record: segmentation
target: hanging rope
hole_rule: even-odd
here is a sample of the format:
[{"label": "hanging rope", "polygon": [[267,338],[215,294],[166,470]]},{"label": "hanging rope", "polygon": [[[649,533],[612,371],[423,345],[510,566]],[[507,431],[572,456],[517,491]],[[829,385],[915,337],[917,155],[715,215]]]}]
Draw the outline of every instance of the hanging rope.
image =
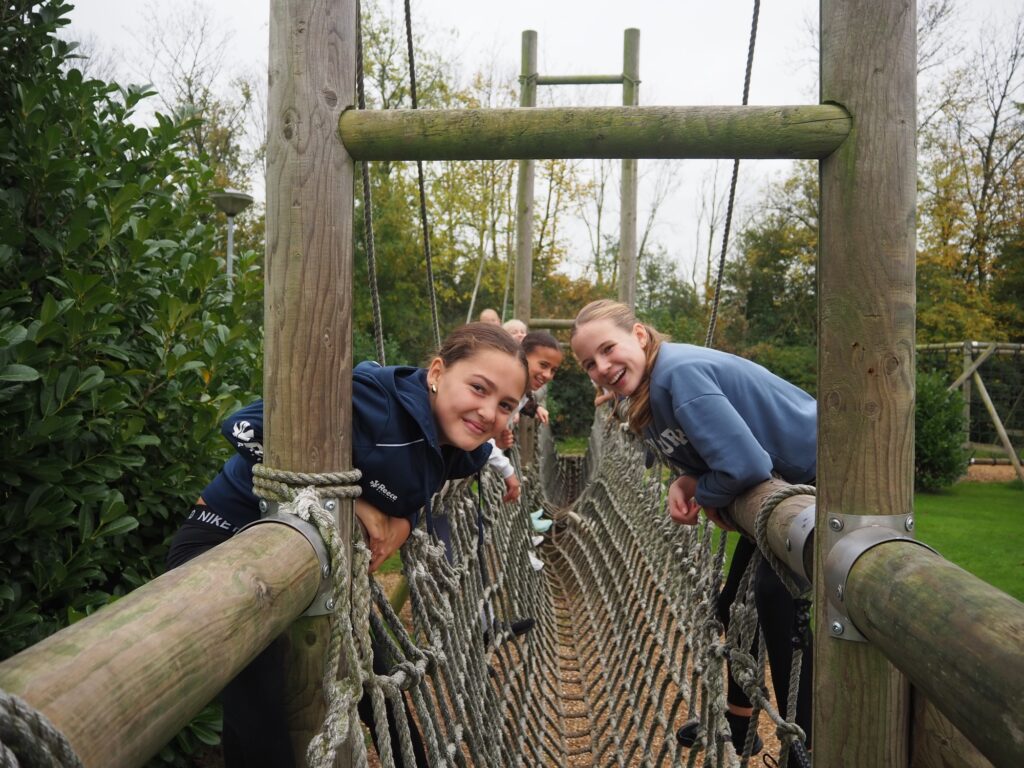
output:
[{"label": "hanging rope", "polygon": [[[433,272],[429,230],[425,198],[425,189],[423,167],[422,161],[417,161],[417,172],[421,223],[432,319],[436,345],[440,347],[441,339]],[[404,6],[408,56],[410,77],[410,92],[412,109],[418,109],[411,13],[410,0],[405,0]]]},{"label": "hanging rope", "polygon": [[[363,160],[360,164],[361,168],[363,199],[363,214],[364,232],[367,256],[368,279],[371,295],[375,344],[378,361],[382,366],[386,364],[379,291],[376,268],[374,231],[372,209],[372,195],[368,162]],[[366,110],[361,13],[361,2],[357,1],[356,7],[357,21],[357,86],[358,106],[360,110]]]},{"label": "hanging rope", "polygon": [[[724,230],[714,295],[705,344],[711,348],[717,323],[717,316],[725,263],[729,240],[740,161],[738,159],[734,161]],[[758,24],[760,0],[754,0],[753,10],[747,57],[742,102],[743,106],[748,104],[752,67]]]}]

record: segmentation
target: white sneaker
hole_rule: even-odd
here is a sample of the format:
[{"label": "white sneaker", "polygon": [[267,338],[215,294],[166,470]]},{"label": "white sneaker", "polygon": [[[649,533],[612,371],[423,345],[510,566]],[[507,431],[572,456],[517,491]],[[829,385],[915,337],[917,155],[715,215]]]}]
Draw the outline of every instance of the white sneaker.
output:
[{"label": "white sneaker", "polygon": [[528,557],[531,565],[535,571],[539,571],[544,568],[544,563],[531,552],[528,552]]},{"label": "white sneaker", "polygon": [[531,538],[532,543],[535,547],[540,545],[544,540],[544,536],[539,534],[532,537]]}]

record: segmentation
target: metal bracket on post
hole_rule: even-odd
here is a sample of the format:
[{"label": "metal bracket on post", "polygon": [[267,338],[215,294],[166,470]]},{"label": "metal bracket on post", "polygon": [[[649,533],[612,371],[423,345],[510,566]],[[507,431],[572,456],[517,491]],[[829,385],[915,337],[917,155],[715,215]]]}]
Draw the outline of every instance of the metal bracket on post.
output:
[{"label": "metal bracket on post", "polygon": [[871,548],[888,541],[907,541],[934,551],[931,547],[913,538],[914,519],[913,514],[901,515],[856,515],[832,514],[828,516],[825,543],[828,548],[825,560],[825,583],[828,600],[827,623],[830,635],[835,638],[856,642],[867,642],[866,638],[854,625],[848,614],[845,603],[848,576],[858,558]]},{"label": "metal bracket on post", "polygon": [[[244,526],[239,532],[260,524],[275,523],[289,526],[303,535],[312,547],[319,563],[320,582],[316,596],[301,616],[317,616],[332,614],[335,608],[332,593],[331,565],[329,552],[319,532],[314,525],[292,514],[279,513],[279,503],[262,499],[259,504],[262,518]],[[337,504],[337,499],[323,499],[324,507],[333,512],[332,506]]]},{"label": "metal bracket on post", "polygon": [[815,525],[816,505],[812,504],[803,509],[791,519],[786,534],[785,546],[786,554],[782,559],[802,589],[809,589],[811,585],[811,574],[806,571],[804,557],[805,550],[814,533]]}]

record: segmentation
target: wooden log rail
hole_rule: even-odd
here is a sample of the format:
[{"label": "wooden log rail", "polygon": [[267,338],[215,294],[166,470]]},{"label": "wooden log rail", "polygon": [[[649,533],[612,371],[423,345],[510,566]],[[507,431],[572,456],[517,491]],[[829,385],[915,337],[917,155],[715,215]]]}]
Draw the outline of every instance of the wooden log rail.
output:
[{"label": "wooden log rail", "polygon": [[845,140],[851,129],[851,117],[842,107],[830,104],[801,106],[679,106],[434,110],[346,110],[339,119],[339,135],[353,160],[454,160],[588,158],[633,158],[820,159],[830,154]]},{"label": "wooden log rail", "polygon": [[66,738],[87,768],[130,768],[145,764],[243,668],[302,613],[314,598],[321,580],[315,551],[301,533],[285,525],[263,524],[244,531],[185,565],[163,575],[94,614],[0,663],[0,689],[17,695],[46,716]]},{"label": "wooden log rail", "polygon": [[[951,563],[929,549],[909,542],[891,541],[870,548],[857,559],[847,578],[844,604],[856,628],[995,766],[1024,766],[1024,731],[1021,727],[1019,697],[1024,687],[1024,654],[1020,651],[1024,632],[1024,604]],[[816,501],[813,496],[801,495],[784,500],[770,517],[767,532],[770,549],[785,561],[791,522]],[[737,525],[752,536],[762,501],[785,484],[774,479],[756,487],[737,500],[728,512]],[[800,575],[809,580],[814,556],[809,545],[803,554],[806,569]],[[824,612],[818,608],[818,627],[823,623]],[[943,765],[966,765],[966,760]]]}]

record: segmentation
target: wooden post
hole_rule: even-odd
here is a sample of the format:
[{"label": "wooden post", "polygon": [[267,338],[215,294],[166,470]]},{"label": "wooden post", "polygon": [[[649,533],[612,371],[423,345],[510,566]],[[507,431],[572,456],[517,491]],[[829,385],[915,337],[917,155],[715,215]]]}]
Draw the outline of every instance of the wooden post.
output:
[{"label": "wooden post", "polygon": [[[531,315],[532,291],[532,259],[534,212],[534,180],[535,174],[534,159],[528,158],[519,160],[516,213],[516,252],[514,294],[514,317],[526,323]],[[521,53],[521,92],[520,107],[531,108],[536,106],[537,76],[537,33],[531,29],[522,32]],[[532,464],[534,454],[534,433],[532,419],[520,420],[519,440],[520,460],[524,466]]]},{"label": "wooden post", "polygon": [[[847,141],[821,163],[821,217],[819,262],[818,455],[817,531],[827,530],[827,517],[834,514],[907,515],[913,501],[915,288],[915,149],[916,3],[892,3],[885,0],[821,0],[821,101],[843,105],[853,117],[854,127]],[[899,768],[908,765],[908,685],[874,645],[832,638],[819,621],[815,639],[813,762],[830,768],[876,766]],[[826,606],[824,547],[819,539],[816,556],[816,605]]]},{"label": "wooden post", "polygon": [[[970,445],[971,439],[971,404],[972,390],[970,376],[964,376],[963,387],[962,391],[964,402],[963,410],[965,435],[964,442],[964,446]],[[973,342],[966,340],[963,344],[963,372],[969,371],[973,361]]]},{"label": "wooden post", "polygon": [[[266,404],[265,463],[273,468],[317,473],[351,468],[351,329],[353,164],[335,131],[342,111],[355,103],[356,0],[274,0],[271,5],[268,109],[264,393]],[[306,745],[321,724],[325,710],[322,683],[327,621],[325,617],[297,621],[290,634],[293,663],[289,684],[289,726],[298,764],[303,764]],[[344,542],[351,542],[351,502],[339,503],[339,524]]]},{"label": "wooden post", "polygon": [[[637,183],[638,161],[633,158],[622,159],[621,178],[620,211],[619,276],[618,294],[620,301],[633,308],[635,304],[636,292],[637,248]],[[640,31],[634,27],[624,31],[623,93],[623,107],[636,107],[639,102],[639,47]]]}]

